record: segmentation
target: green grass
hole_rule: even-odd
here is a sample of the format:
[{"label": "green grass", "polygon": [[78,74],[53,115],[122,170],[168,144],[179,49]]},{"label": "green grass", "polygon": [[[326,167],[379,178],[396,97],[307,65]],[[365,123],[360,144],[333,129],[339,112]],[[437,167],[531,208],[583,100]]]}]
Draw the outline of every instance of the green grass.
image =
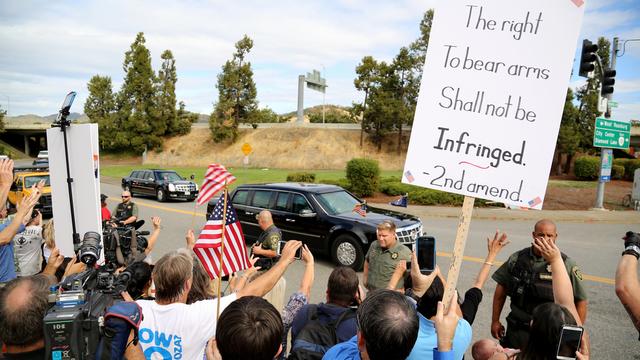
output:
[{"label": "green grass", "polygon": [[548,186],[551,187],[574,188],[595,188],[599,182],[595,181],[586,181],[566,180],[549,180]]},{"label": "green grass", "polygon": [[[264,170],[256,168],[227,168],[238,180],[229,186],[233,188],[239,185],[243,184],[277,182],[285,182],[288,174],[296,172],[308,172],[316,174],[316,182],[321,183],[325,180],[337,180],[346,176],[345,170],[301,170],[279,169],[270,169]],[[201,184],[206,168],[202,167],[173,167],[154,165],[147,165],[143,166],[135,165],[111,165],[101,167],[101,175],[116,178],[121,178],[127,176],[135,169],[169,169],[177,171],[180,175],[187,178],[194,173],[196,183]],[[381,178],[392,176],[401,177],[401,171],[381,171]]]}]

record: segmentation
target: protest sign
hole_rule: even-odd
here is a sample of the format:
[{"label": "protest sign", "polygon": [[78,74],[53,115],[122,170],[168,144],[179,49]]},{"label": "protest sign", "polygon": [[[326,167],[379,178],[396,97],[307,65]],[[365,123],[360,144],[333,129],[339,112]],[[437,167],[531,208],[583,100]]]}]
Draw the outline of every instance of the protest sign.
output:
[{"label": "protest sign", "polygon": [[558,0],[522,1],[503,0],[485,1],[454,0],[439,3],[435,11],[419,96],[402,181],[414,185],[530,208],[540,209],[543,203],[552,159],[569,81],[584,7],[583,0]]}]

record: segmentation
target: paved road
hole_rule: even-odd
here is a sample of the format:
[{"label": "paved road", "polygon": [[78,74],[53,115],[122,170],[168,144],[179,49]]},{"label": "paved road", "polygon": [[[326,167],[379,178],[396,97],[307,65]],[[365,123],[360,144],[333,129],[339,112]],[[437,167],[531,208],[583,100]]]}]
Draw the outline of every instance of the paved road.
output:
[{"label": "paved road", "polygon": [[[560,221],[558,245],[581,266],[585,276],[589,300],[589,312],[586,326],[592,337],[592,359],[640,359],[640,347],[637,333],[615,295],[613,283],[615,268],[621,252],[621,235],[629,229],[640,231],[639,221],[635,219],[626,223],[595,223],[571,221]],[[511,243],[497,259],[504,261],[513,252],[529,245],[533,220],[510,220],[481,219],[472,221],[458,289],[466,290],[472,283],[486,253],[486,237],[497,229],[508,232]],[[163,232],[153,254],[155,259],[184,244],[184,232],[194,224],[197,230],[204,222],[204,208],[199,208],[193,217],[194,203],[179,202],[159,203],[150,198],[134,198],[139,207],[141,217],[148,220],[153,214],[163,218]],[[424,217],[425,229],[437,238],[439,255],[437,259],[439,265],[445,272],[448,267],[457,225],[457,218]],[[484,289],[485,296],[474,324],[474,340],[490,336],[491,304],[495,283],[489,279]],[[316,279],[311,295],[314,302],[324,301],[326,281],[333,267],[326,257],[317,256]],[[299,263],[293,263],[287,272],[287,294],[297,289],[304,267]],[[102,192],[110,196],[109,205],[113,208],[119,200],[120,186],[102,183]]]}]

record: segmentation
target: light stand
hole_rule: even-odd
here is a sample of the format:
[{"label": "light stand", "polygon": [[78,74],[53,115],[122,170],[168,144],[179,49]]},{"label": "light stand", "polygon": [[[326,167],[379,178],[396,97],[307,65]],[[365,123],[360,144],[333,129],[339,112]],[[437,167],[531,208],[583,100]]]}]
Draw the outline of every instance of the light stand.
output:
[{"label": "light stand", "polygon": [[56,119],[57,120],[53,122],[52,127],[59,127],[63,133],[66,167],[67,179],[68,195],[70,207],[74,253],[78,252],[80,245],[80,238],[76,228],[74,206],[72,188],[73,178],[71,178],[70,172],[68,150],[66,128],[70,126],[71,124],[67,118],[70,113],[70,109],[77,92],[72,91],[67,95]]}]

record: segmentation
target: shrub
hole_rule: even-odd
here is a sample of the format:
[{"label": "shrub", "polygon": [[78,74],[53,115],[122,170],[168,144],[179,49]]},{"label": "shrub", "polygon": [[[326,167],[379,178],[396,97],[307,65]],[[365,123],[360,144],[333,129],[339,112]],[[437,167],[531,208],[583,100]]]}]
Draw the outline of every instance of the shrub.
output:
[{"label": "shrub", "polygon": [[314,183],[315,181],[316,175],[313,173],[301,172],[297,172],[299,173],[291,173],[287,175],[286,181],[289,182],[297,182],[310,183]]},{"label": "shrub", "polygon": [[321,183],[326,184],[339,186],[349,191],[352,191],[351,188],[349,181],[345,178],[340,178],[342,179],[334,180],[320,180]]},{"label": "shrub", "polygon": [[640,159],[628,159],[628,160],[625,164],[625,170],[624,175],[625,173],[625,178],[632,181],[634,178],[634,173],[636,169],[640,168]]},{"label": "shrub", "polygon": [[350,184],[351,190],[358,196],[371,196],[379,189],[379,178],[380,170],[377,161],[369,159],[358,158],[354,158],[347,163],[346,170],[346,177]]},{"label": "shrub", "polygon": [[599,175],[600,163],[600,158],[591,156],[584,156],[578,158],[575,160],[574,171],[576,177],[580,180],[594,180],[598,179]]},{"label": "shrub", "polygon": [[612,179],[619,180],[623,178],[625,174],[625,169],[623,165],[616,165],[614,162],[614,164],[612,167],[612,171],[611,175]]}]

